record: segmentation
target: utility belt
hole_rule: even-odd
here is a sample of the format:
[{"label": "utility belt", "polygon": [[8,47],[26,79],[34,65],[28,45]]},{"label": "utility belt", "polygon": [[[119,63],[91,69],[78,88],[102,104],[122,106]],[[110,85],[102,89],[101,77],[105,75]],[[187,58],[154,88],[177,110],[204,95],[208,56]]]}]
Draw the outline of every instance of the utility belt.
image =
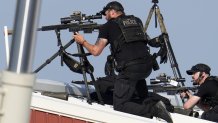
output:
[{"label": "utility belt", "polygon": [[122,62],[116,65],[115,66],[116,71],[119,72],[126,68],[127,67],[132,66],[130,65],[143,64],[147,63],[147,60],[150,60],[150,58],[138,58],[140,59],[136,59],[126,62]]}]

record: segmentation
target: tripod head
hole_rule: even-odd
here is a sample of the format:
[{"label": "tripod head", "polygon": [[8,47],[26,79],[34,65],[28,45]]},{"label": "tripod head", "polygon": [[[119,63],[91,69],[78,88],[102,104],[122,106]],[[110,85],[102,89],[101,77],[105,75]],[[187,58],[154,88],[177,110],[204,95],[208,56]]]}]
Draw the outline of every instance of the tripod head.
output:
[{"label": "tripod head", "polygon": [[157,0],[152,0],[152,3],[156,4],[160,1]]}]

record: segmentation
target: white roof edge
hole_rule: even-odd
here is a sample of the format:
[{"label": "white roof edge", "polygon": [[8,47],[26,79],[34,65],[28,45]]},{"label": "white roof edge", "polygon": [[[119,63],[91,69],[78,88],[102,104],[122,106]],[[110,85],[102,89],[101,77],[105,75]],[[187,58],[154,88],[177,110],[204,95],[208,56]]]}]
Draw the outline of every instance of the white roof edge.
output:
[{"label": "white roof edge", "polygon": [[[120,112],[116,111],[115,111],[109,106],[104,106],[99,104],[93,103],[91,105],[86,102],[86,100],[83,100],[72,97],[69,97],[68,101],[54,98],[41,95],[40,93],[33,93],[32,99],[31,108],[34,109],[47,112],[65,116],[79,119],[87,121],[105,123],[124,123],[122,122],[131,123],[152,123],[165,122],[165,121],[155,118],[151,119],[138,116]],[[186,122],[195,123],[210,123],[212,122],[192,117],[174,113],[171,113],[174,123],[182,123]]]},{"label": "white roof edge", "polygon": [[125,122],[128,123],[157,123],[157,119],[150,119],[133,115],[116,111],[114,111],[111,107],[107,106],[100,105],[95,103],[92,103],[92,105],[88,104],[85,100],[83,101],[79,99],[73,98],[69,101],[62,100],[44,96],[38,93],[34,93],[32,97],[31,108],[34,109],[47,112],[65,116],[84,120],[86,121],[106,123],[116,123],[114,122],[121,123]]}]

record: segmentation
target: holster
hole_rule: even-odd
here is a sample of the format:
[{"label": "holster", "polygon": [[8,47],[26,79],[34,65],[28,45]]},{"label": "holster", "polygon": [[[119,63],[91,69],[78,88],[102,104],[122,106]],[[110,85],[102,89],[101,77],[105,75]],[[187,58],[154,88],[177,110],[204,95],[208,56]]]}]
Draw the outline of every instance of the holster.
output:
[{"label": "holster", "polygon": [[105,64],[105,70],[104,68],[105,72],[105,75],[115,75],[115,71],[113,70],[115,70],[114,65],[114,59],[112,55],[108,55],[107,58],[107,60]]}]

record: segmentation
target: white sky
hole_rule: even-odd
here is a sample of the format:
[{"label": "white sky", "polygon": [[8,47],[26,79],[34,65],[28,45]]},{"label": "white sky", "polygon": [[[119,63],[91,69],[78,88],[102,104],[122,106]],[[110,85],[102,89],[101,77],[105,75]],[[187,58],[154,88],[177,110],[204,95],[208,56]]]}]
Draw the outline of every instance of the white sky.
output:
[{"label": "white sky", "polygon": [[[208,1],[204,0],[159,0],[159,6],[164,19],[165,26],[169,35],[171,44],[179,66],[182,76],[186,78],[186,82],[185,85],[190,86],[191,84],[190,80],[191,80],[190,76],[187,76],[185,71],[195,64],[198,63],[205,63],[212,67],[212,75],[218,75],[218,67],[216,55],[218,43],[217,41],[218,17],[218,7],[217,9],[218,1],[216,0],[212,0]],[[110,0],[42,0],[41,10],[39,20],[39,27],[49,25],[60,24],[60,18],[70,16],[75,11],[80,11],[87,15],[93,15],[100,11]],[[60,49],[57,46],[57,39],[54,31],[46,31],[44,32],[38,32],[37,37],[37,42],[33,70],[37,68]],[[37,73],[37,77],[41,79],[48,79],[65,82],[78,81],[82,80],[82,75],[70,71],[65,65],[61,68],[61,61],[60,57],[56,57],[53,61],[40,71]],[[126,0],[117,0],[122,3],[125,9],[126,14],[132,14],[142,19],[143,23],[145,23],[149,11],[153,4],[150,0]],[[2,30],[5,25],[12,29],[13,27],[16,2],[15,0],[2,0],[0,6],[0,27]],[[94,74],[95,78],[104,76],[104,67],[106,56],[110,53],[107,47],[100,57],[89,56],[88,58],[95,69]],[[0,69],[2,70],[6,69],[6,63],[4,37],[3,32],[0,36]],[[163,72],[172,77],[173,75],[169,62],[165,64],[160,65],[161,70],[153,72],[147,80],[148,81]],[[159,28],[155,29],[153,20],[152,20],[147,32],[151,37],[159,36],[160,32]],[[62,30],[61,35],[62,43],[65,44],[71,39],[72,33],[67,30]],[[98,32],[94,32],[91,34],[85,34],[85,38],[91,43],[95,43]],[[75,42],[67,51],[71,53],[76,53],[77,51]],[[104,16],[102,20],[94,20],[100,24],[106,23]],[[11,41],[10,37],[9,41]]]}]

